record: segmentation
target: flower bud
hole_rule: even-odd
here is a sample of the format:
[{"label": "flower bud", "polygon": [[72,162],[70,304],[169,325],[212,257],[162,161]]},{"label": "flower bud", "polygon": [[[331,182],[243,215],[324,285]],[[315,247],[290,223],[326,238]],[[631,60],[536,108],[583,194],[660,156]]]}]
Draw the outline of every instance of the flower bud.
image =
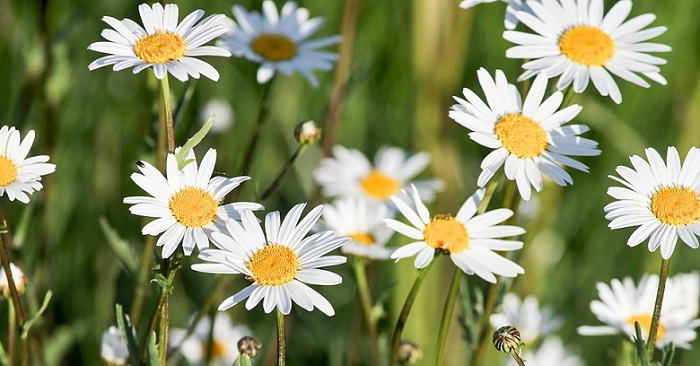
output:
[{"label": "flower bud", "polygon": [[422,351],[419,346],[414,343],[407,341],[401,341],[399,346],[398,353],[398,357],[399,363],[404,365],[409,364],[414,364],[418,362],[422,357]]},{"label": "flower bud", "polygon": [[321,137],[321,130],[316,124],[313,120],[310,120],[301,122],[295,127],[294,134],[297,141],[302,144],[315,144]]},{"label": "flower bud", "polygon": [[262,344],[252,337],[246,336],[239,340],[237,344],[238,348],[240,354],[247,354],[250,358],[254,358],[262,347]]},{"label": "flower bud", "polygon": [[[26,286],[27,279],[21,269],[20,269],[12,263],[10,263],[11,272],[14,282],[16,288],[18,293],[22,293]],[[10,297],[10,293],[9,282],[4,268],[0,268],[0,292],[6,297]]]},{"label": "flower bud", "polygon": [[510,353],[511,351],[519,349],[522,345],[520,335],[520,333],[517,328],[507,325],[500,328],[494,332],[493,337],[493,343],[496,349],[501,352]]}]

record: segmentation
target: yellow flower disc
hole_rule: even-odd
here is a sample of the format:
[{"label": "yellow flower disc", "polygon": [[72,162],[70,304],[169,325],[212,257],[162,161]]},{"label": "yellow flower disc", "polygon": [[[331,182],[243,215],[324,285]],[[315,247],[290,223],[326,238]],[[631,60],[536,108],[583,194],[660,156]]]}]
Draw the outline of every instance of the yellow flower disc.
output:
[{"label": "yellow flower disc", "polygon": [[[219,341],[215,340],[214,340],[209,344],[210,352],[211,356],[214,358],[221,358],[225,356],[226,354],[226,349],[223,343]],[[207,344],[203,342],[202,345],[202,354],[207,354],[206,349]]]},{"label": "yellow flower disc", "polygon": [[373,236],[369,234],[365,233],[358,233],[356,234],[346,235],[350,238],[355,242],[369,246],[371,246],[375,244],[375,240]]},{"label": "yellow flower disc", "polygon": [[[634,323],[637,322],[639,323],[641,328],[645,331],[647,335],[649,335],[651,326],[652,316],[648,314],[641,314],[630,317],[625,321],[634,328]],[[656,339],[659,340],[663,338],[664,332],[664,328],[660,322],[658,326]]]},{"label": "yellow flower disc", "polygon": [[194,187],[188,187],[174,194],[169,203],[169,207],[176,220],[187,227],[202,227],[212,222],[216,215],[218,207],[218,202],[214,200],[210,194],[203,189]]},{"label": "yellow flower disc", "polygon": [[279,286],[293,280],[298,270],[299,264],[296,253],[288,247],[280,245],[268,245],[263,249],[255,253],[248,262],[247,266],[250,271],[255,282],[261,285],[268,286]]},{"label": "yellow flower disc", "polygon": [[400,182],[395,179],[383,174],[377,170],[373,170],[366,178],[361,181],[361,186],[366,194],[374,198],[382,200],[386,200],[400,190],[401,186]]},{"label": "yellow flower disc", "polygon": [[262,33],[251,42],[251,48],[260,56],[269,61],[283,61],[292,59],[297,53],[296,44],[285,35],[270,34]]},{"label": "yellow flower disc", "polygon": [[465,226],[450,215],[445,216],[439,215],[432,219],[430,223],[424,228],[424,238],[428,245],[436,249],[442,249],[446,250],[452,254],[461,252],[465,250],[469,247],[469,236]]},{"label": "yellow flower disc", "polygon": [[160,31],[155,34],[148,35],[140,39],[134,46],[134,53],[142,60],[148,63],[158,64],[162,64],[177,60],[183,57],[186,51],[186,46],[184,40],[179,34],[173,33],[167,33]]},{"label": "yellow flower disc", "polygon": [[697,221],[700,217],[700,199],[697,192],[691,188],[669,187],[663,187],[656,192],[652,197],[651,202],[651,212],[662,222],[671,225],[685,225]]},{"label": "yellow flower disc", "polygon": [[615,53],[615,44],[608,34],[596,27],[581,25],[569,29],[560,37],[559,44],[562,53],[574,62],[588,66],[602,66],[606,64]]},{"label": "yellow flower disc", "polygon": [[10,160],[3,156],[0,156],[0,186],[4,187],[9,185],[14,182],[17,176],[17,168],[15,164]]},{"label": "yellow flower disc", "polygon": [[507,151],[521,158],[531,158],[539,155],[544,152],[548,144],[546,133],[540,124],[519,113],[512,113],[501,117],[497,123],[495,130],[497,137],[501,142]]}]

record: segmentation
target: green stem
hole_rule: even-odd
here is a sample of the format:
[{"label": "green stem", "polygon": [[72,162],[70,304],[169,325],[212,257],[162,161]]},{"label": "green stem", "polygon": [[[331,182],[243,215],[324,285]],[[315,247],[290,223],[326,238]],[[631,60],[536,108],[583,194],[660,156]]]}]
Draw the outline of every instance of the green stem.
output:
[{"label": "green stem", "polygon": [[15,344],[16,338],[16,319],[15,308],[11,298],[7,298],[8,304],[8,365],[13,365],[14,363]]},{"label": "green stem", "polygon": [[[274,81],[274,79],[263,85],[262,95],[261,95],[257,118],[249,141],[244,153],[239,170],[240,174],[247,175],[252,163],[255,150],[263,129],[265,120],[267,119],[268,111],[267,105],[270,94],[271,86]],[[235,192],[240,192],[240,190],[236,190]]]},{"label": "green stem", "polygon": [[459,288],[460,281],[463,273],[461,269],[455,268],[453,277],[443,311],[443,314],[438,337],[437,350],[435,365],[438,366],[443,364],[444,350],[450,325]]},{"label": "green stem", "polygon": [[661,312],[664,293],[669,273],[670,259],[662,259],[659,277],[659,282],[655,305],[648,336],[647,351],[649,361],[652,361],[655,349],[655,343],[659,326],[659,321]]},{"label": "green stem", "polygon": [[573,83],[572,83],[565,89],[564,94],[563,101],[560,107],[560,109],[562,109],[569,106],[570,105],[574,95],[575,95],[575,92],[573,87]]},{"label": "green stem", "polygon": [[165,121],[165,129],[167,141],[167,149],[168,153],[174,153],[175,151],[174,123],[173,118],[172,100],[171,100],[169,84],[168,77],[167,72],[161,81],[161,86],[164,105]]},{"label": "green stem", "polygon": [[277,307],[276,311],[277,319],[277,332],[278,354],[278,366],[285,366],[286,355],[285,332],[284,316],[281,311]]},{"label": "green stem", "polygon": [[274,180],[262,194],[260,197],[260,201],[265,201],[278,187],[282,180],[282,179],[293,165],[295,161],[301,153],[309,144],[300,144],[295,151],[286,162],[284,166],[283,166]]},{"label": "green stem", "polygon": [[153,256],[153,251],[156,241],[156,236],[148,236],[145,241],[143,251],[142,253],[141,266],[138,283],[135,290],[135,295],[131,307],[130,318],[133,324],[139,324],[139,323],[148,286],[150,269],[152,264]]},{"label": "green stem", "polygon": [[[160,292],[149,321],[143,344],[146,344],[147,337],[158,328],[158,344],[159,358],[164,365],[168,354],[167,347],[169,312],[169,296],[172,291],[172,285],[182,257],[182,252],[176,252],[176,254],[170,258],[164,258],[161,262],[161,274],[165,279],[165,283],[160,284]],[[146,356],[147,347],[143,347],[141,357],[143,360]]]},{"label": "green stem", "polygon": [[370,338],[370,348],[372,365],[377,366],[381,365],[380,364],[378,343],[377,320],[373,315],[372,310],[373,306],[367,278],[365,265],[366,263],[365,259],[353,257],[351,260],[355,274],[362,307],[366,322]]},{"label": "green stem", "polygon": [[511,350],[510,354],[519,366],[525,366],[525,364],[523,360],[518,354],[515,350]]},{"label": "green stem", "polygon": [[[5,272],[10,292],[10,295],[15,312],[16,323],[20,329],[23,329],[26,320],[24,310],[22,306],[12,273],[10,263],[11,264],[8,247],[5,243],[5,235],[8,235],[8,242],[12,242],[9,236],[9,227],[5,218],[2,210],[0,207],[0,222],[2,223],[2,227],[0,231],[0,261]],[[22,365],[29,365],[29,337],[21,337],[21,347],[22,351],[21,355],[22,359]]]},{"label": "green stem", "polygon": [[392,337],[391,360],[390,365],[394,366],[398,364],[398,352],[401,340],[401,335],[406,323],[407,319],[422,283],[428,272],[435,262],[438,256],[437,253],[427,266],[418,270],[418,275],[410,291],[404,304],[396,324]]}]

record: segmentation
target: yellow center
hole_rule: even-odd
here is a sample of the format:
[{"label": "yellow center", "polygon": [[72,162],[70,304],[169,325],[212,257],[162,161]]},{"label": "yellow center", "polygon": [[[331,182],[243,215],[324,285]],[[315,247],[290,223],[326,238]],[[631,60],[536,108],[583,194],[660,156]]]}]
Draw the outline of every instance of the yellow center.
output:
[{"label": "yellow center", "polygon": [[424,237],[427,244],[436,249],[443,249],[452,254],[461,252],[465,250],[469,247],[469,236],[465,226],[450,215],[443,216],[439,215],[434,217],[424,230]]},{"label": "yellow center", "polygon": [[186,46],[184,40],[179,34],[173,33],[167,33],[160,31],[155,34],[148,35],[140,39],[134,46],[134,53],[142,60],[148,63],[161,64],[177,60],[183,57],[186,51]]},{"label": "yellow center", "polygon": [[697,192],[691,188],[669,187],[663,187],[654,194],[651,200],[651,212],[662,222],[671,225],[685,225],[697,221],[700,217],[700,199]]},{"label": "yellow center", "polygon": [[14,182],[17,176],[17,168],[15,164],[10,160],[4,157],[5,156],[0,156],[0,186],[4,187],[9,185]]},{"label": "yellow center", "polygon": [[252,274],[253,280],[260,285],[271,286],[278,286],[293,280],[298,270],[299,264],[296,253],[292,250],[285,246],[275,244],[267,246],[253,255],[247,265]]},{"label": "yellow center", "polygon": [[375,240],[373,236],[369,234],[365,233],[355,233],[357,234],[352,234],[347,236],[357,243],[363,244],[369,246],[371,246],[375,244]]},{"label": "yellow center", "polygon": [[615,50],[615,44],[608,34],[596,27],[581,25],[569,29],[562,35],[559,41],[559,45],[562,53],[574,62],[588,66],[602,66],[606,64],[614,54]]},{"label": "yellow center", "polygon": [[187,227],[202,227],[212,222],[216,216],[218,207],[218,202],[214,200],[208,192],[200,188],[188,187],[174,194],[169,203],[169,207],[176,220]]},{"label": "yellow center", "polygon": [[395,179],[383,174],[377,170],[373,170],[368,176],[361,181],[361,185],[366,194],[374,198],[382,200],[387,200],[391,196],[399,191],[401,187],[400,183]]},{"label": "yellow center", "polygon": [[[225,356],[226,350],[226,349],[223,343],[219,341],[215,340],[214,339],[210,345],[209,343],[210,353],[214,358],[220,358],[224,356]],[[207,344],[203,343],[202,344],[202,348],[206,349]],[[204,355],[207,352],[203,352]]]},{"label": "yellow center", "polygon": [[[634,323],[637,322],[641,325],[640,326],[646,333],[648,335],[650,331],[652,317],[648,314],[640,314],[630,317],[625,321],[633,327],[634,327]],[[660,322],[658,326],[656,339],[659,340],[663,338],[664,332],[664,328]]]},{"label": "yellow center", "polygon": [[283,61],[292,59],[297,53],[296,44],[285,35],[270,34],[262,33],[251,42],[251,49],[268,61]]},{"label": "yellow center", "polygon": [[531,158],[539,155],[544,152],[548,145],[546,133],[540,124],[519,113],[512,113],[501,117],[497,123],[495,130],[497,137],[501,142],[507,151],[521,158]]}]

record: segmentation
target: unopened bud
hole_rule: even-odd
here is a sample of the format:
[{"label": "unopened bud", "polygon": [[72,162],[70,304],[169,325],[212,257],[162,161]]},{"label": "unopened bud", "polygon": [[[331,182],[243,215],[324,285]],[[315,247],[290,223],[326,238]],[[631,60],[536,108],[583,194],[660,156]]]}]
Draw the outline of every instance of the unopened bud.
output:
[{"label": "unopened bud", "polygon": [[[18,293],[22,293],[26,286],[27,279],[21,269],[20,269],[12,263],[10,263],[11,272],[13,279],[14,283]],[[10,297],[10,293],[9,282],[4,268],[0,268],[0,292],[6,297]]]},{"label": "unopened bud", "polygon": [[262,344],[252,337],[246,336],[239,340],[237,344],[239,353],[248,355],[250,358],[254,358],[262,347]]},{"label": "unopened bud", "polygon": [[308,121],[301,122],[295,127],[294,134],[296,139],[299,143],[304,144],[315,144],[321,137],[321,130],[312,119]]},{"label": "unopened bud", "polygon": [[519,349],[522,345],[520,335],[520,333],[517,328],[507,325],[500,328],[494,332],[493,337],[493,343],[495,347],[498,351],[507,353],[511,353],[511,351]]},{"label": "unopened bud", "polygon": [[414,364],[418,362],[422,357],[422,351],[418,345],[409,341],[401,341],[399,346],[398,353],[398,359],[399,363],[404,365],[409,364]]}]

